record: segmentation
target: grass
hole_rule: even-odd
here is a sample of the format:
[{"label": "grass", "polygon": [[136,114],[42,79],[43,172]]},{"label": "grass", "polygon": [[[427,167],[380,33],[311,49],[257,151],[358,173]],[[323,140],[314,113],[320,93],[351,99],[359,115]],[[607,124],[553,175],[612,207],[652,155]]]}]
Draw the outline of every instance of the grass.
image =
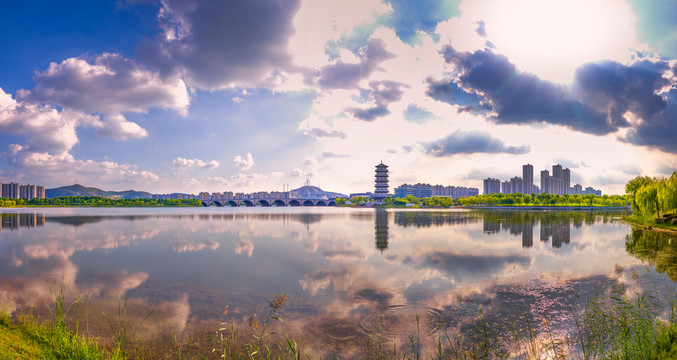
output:
[{"label": "grass", "polygon": [[84,336],[80,336],[66,328],[65,323],[61,321],[65,317],[59,317],[64,313],[54,316],[54,321],[41,323],[29,314],[12,318],[8,311],[0,311],[0,359],[72,359],[76,360],[103,359],[124,359],[112,353],[101,346],[93,339]]},{"label": "grass", "polygon": [[[574,331],[564,335],[558,333],[548,319],[536,321],[525,311],[518,318],[502,320],[500,324],[490,323],[481,308],[473,320],[471,331],[459,335],[440,328],[432,345],[422,340],[419,315],[404,342],[394,340],[382,318],[368,333],[353,340],[352,349],[348,354],[329,354],[329,358],[398,359],[587,359],[677,359],[677,295],[661,298],[654,292],[637,292],[623,282],[624,268],[616,266],[617,278],[606,284],[595,296],[581,301],[579,309],[570,309],[575,323]],[[177,339],[173,348],[162,352],[140,351],[135,332],[142,329],[142,323],[150,314],[136,324],[127,319],[127,302],[121,303],[113,319],[100,310],[113,333],[114,343],[103,346],[80,329],[81,305],[90,298],[78,299],[67,305],[62,288],[55,292],[55,304],[51,311],[50,321],[39,322],[31,313],[11,315],[8,311],[0,311],[0,359],[154,359],[161,358],[184,359],[245,359],[254,360],[315,358],[313,354],[306,354],[298,342],[286,334],[283,326],[271,327],[272,323],[284,324],[280,313],[288,298],[283,294],[272,299],[266,316],[261,319],[255,314],[250,317],[246,329],[239,329],[235,324],[226,322],[228,307],[223,311],[221,327],[208,333],[209,345],[192,349],[190,342],[180,345]],[[70,329],[66,324],[66,317],[72,317]],[[637,282],[639,276],[631,270],[633,279]]]},{"label": "grass", "polygon": [[637,225],[649,230],[654,229],[661,229],[668,230],[677,231],[677,225],[670,224],[666,223],[656,223],[654,215],[645,216],[634,214],[632,215],[628,215],[622,216],[622,220],[631,224]]}]

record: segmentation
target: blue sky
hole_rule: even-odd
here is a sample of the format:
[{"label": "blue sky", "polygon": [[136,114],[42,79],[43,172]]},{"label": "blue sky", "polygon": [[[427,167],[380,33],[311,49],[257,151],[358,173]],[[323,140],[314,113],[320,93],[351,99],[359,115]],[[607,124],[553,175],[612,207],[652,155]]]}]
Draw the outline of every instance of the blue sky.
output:
[{"label": "blue sky", "polygon": [[373,167],[382,160],[391,167],[391,187],[408,182],[480,187],[487,176],[505,179],[521,174],[521,164],[532,163],[536,173],[559,162],[571,168],[573,181],[611,193],[622,193],[624,184],[636,175],[663,176],[677,169],[677,45],[677,2],[616,0],[552,2],[529,0],[493,1],[376,1],[281,0],[187,1],[120,0],[67,2],[29,1],[0,4],[0,46],[6,55],[0,58],[0,181],[45,184],[48,188],[79,183],[111,190],[134,189],[158,193],[175,192],[281,190],[285,184],[296,188],[307,180],[328,190],[347,193],[373,190]]}]

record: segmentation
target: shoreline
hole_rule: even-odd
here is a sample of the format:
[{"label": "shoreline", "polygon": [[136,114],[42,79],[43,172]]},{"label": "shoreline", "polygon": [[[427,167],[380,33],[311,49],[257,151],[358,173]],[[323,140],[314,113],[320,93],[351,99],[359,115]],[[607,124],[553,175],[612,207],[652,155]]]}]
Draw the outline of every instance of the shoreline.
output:
[{"label": "shoreline", "polygon": [[574,211],[604,210],[609,211],[631,211],[631,207],[605,206],[545,206],[536,205],[532,206],[463,206],[460,208],[469,209],[479,209],[502,210],[551,210]]}]

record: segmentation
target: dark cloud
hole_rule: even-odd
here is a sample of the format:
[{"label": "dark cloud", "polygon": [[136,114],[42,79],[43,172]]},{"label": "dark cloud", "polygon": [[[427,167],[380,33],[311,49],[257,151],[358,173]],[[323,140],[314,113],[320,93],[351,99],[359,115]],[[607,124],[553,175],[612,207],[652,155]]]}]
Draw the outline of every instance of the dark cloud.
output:
[{"label": "dark cloud", "polygon": [[524,154],[530,152],[530,147],[526,144],[518,147],[505,145],[503,141],[481,132],[465,132],[458,130],[457,131],[443,138],[424,145],[424,153],[437,157],[448,156],[459,154],[490,153]]},{"label": "dark cloud", "polygon": [[331,152],[323,152],[321,156],[327,158],[344,158],[351,157],[351,155],[347,154],[339,154]]},{"label": "dark cloud", "polygon": [[[470,106],[480,107],[481,99],[476,94],[462,90],[452,81],[439,81],[429,78],[426,81],[428,85],[427,92],[427,96],[428,96],[436,100],[466,107],[472,107]],[[488,110],[491,108],[485,108]]]},{"label": "dark cloud", "polygon": [[337,130],[326,130],[319,128],[314,128],[306,130],[305,130],[303,134],[316,137],[336,137],[344,139],[346,138],[346,134],[344,132]]},{"label": "dark cloud", "polygon": [[[643,60],[628,65],[607,61],[586,64],[577,69],[573,85],[556,84],[542,80],[533,74],[517,71],[516,67],[504,56],[487,49],[470,52],[459,52],[447,45],[442,51],[445,61],[455,66],[457,72],[453,78],[442,81],[428,80],[428,96],[437,100],[460,106],[458,111],[466,111],[483,114],[496,123],[513,124],[546,123],[563,126],[576,131],[598,135],[613,133],[623,128],[630,128],[622,140],[633,144],[657,148],[667,152],[677,153],[677,142],[672,139],[677,131],[677,115],[676,90],[672,90],[666,95],[660,92],[674,84],[664,75],[672,70],[668,62]],[[638,120],[631,123],[625,117],[629,113]],[[478,98],[469,105],[470,95],[474,95]]]},{"label": "dark cloud", "polygon": [[598,63],[587,63],[576,70],[574,90],[587,104],[608,115],[608,120],[616,128],[629,126],[629,122],[622,116],[629,111],[643,119],[649,119],[655,114],[666,108],[666,102],[654,92],[668,85],[668,80],[662,77],[668,69],[668,64],[661,62],[655,63],[647,61],[641,61],[628,66],[615,62],[605,61]]},{"label": "dark cloud", "polygon": [[487,36],[485,25],[484,21],[481,21],[481,20],[475,23],[479,26],[477,26],[476,33],[481,36],[486,38]]},{"label": "dark cloud", "polygon": [[158,17],[163,33],[158,35],[153,41],[148,41],[137,47],[137,57],[149,64],[165,75],[170,74],[182,73],[189,85],[205,89],[213,89],[224,88],[232,84],[245,85],[263,85],[271,82],[271,76],[277,70],[291,68],[291,57],[287,50],[288,40],[294,32],[292,20],[300,6],[300,0],[234,0],[228,1],[198,0],[167,0],[162,2],[163,6]]},{"label": "dark cloud", "polygon": [[374,121],[376,118],[385,116],[391,113],[388,107],[389,104],[400,100],[403,94],[401,87],[409,87],[402,83],[391,81],[374,81],[369,84],[371,89],[368,93],[369,102],[373,105],[365,109],[359,108],[349,108],[348,111],[352,113],[356,118],[367,121]]},{"label": "dark cloud", "polygon": [[607,134],[616,130],[603,115],[572,98],[564,86],[545,81],[532,74],[518,72],[513,64],[504,55],[494,54],[490,49],[480,50],[473,53],[457,52],[448,45],[444,51],[445,60],[455,65],[459,73],[458,82],[468,92],[483,94],[484,100],[492,105],[491,119],[499,123],[511,123],[515,124],[541,122],[562,125],[580,131],[600,135]]},{"label": "dark cloud", "polygon": [[429,111],[419,107],[414,104],[410,104],[403,113],[404,120],[414,123],[423,124],[430,120],[435,120],[440,119],[436,115]]},{"label": "dark cloud", "polygon": [[353,116],[362,120],[369,121],[374,121],[376,118],[385,116],[391,113],[390,112],[387,107],[381,106],[375,106],[367,109],[351,108],[349,110]]},{"label": "dark cloud", "polygon": [[667,107],[662,111],[649,118],[644,120],[633,128],[628,131],[625,137],[620,140],[639,145],[657,148],[663,151],[677,154],[677,90],[672,89],[667,96]]},{"label": "dark cloud", "polygon": [[378,69],[381,62],[394,57],[394,55],[386,50],[384,41],[377,39],[371,39],[360,53],[360,63],[345,63],[339,59],[335,64],[328,65],[319,70],[317,74],[317,82],[321,87],[329,89],[350,89],[357,88],[359,83],[363,79],[368,78],[372,73]]}]

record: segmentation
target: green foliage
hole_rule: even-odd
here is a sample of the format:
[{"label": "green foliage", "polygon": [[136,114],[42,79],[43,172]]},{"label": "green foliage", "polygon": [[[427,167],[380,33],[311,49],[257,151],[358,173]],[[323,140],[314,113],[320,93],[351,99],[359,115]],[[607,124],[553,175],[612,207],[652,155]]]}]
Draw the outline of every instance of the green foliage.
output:
[{"label": "green foliage", "polygon": [[639,176],[629,181],[625,188],[627,194],[631,197],[632,207],[636,214],[642,216],[655,215],[657,218],[666,213],[673,213],[677,212],[677,170],[669,178],[659,177],[652,178]]},{"label": "green foliage", "polygon": [[161,207],[165,206],[169,207],[186,206],[202,206],[201,201],[194,199],[165,199],[157,200],[148,198],[126,199],[113,199],[94,196],[69,196],[63,197],[40,199],[35,198],[27,202],[30,206],[51,206],[68,207],[72,206],[85,207]]},{"label": "green foliage", "polygon": [[[409,195],[403,198],[397,198],[389,197],[384,200],[383,206],[388,207],[404,207],[447,208],[455,206],[481,207],[492,206],[510,207],[513,206],[529,206],[586,207],[623,207],[630,206],[631,196],[627,195],[608,195],[598,196],[590,194],[586,195],[575,195],[529,194],[513,193],[511,194],[496,194],[480,195],[456,199],[449,197],[442,197],[436,196],[424,198],[419,198]],[[349,199],[353,206],[362,206],[371,199],[364,197],[355,197]]]}]

